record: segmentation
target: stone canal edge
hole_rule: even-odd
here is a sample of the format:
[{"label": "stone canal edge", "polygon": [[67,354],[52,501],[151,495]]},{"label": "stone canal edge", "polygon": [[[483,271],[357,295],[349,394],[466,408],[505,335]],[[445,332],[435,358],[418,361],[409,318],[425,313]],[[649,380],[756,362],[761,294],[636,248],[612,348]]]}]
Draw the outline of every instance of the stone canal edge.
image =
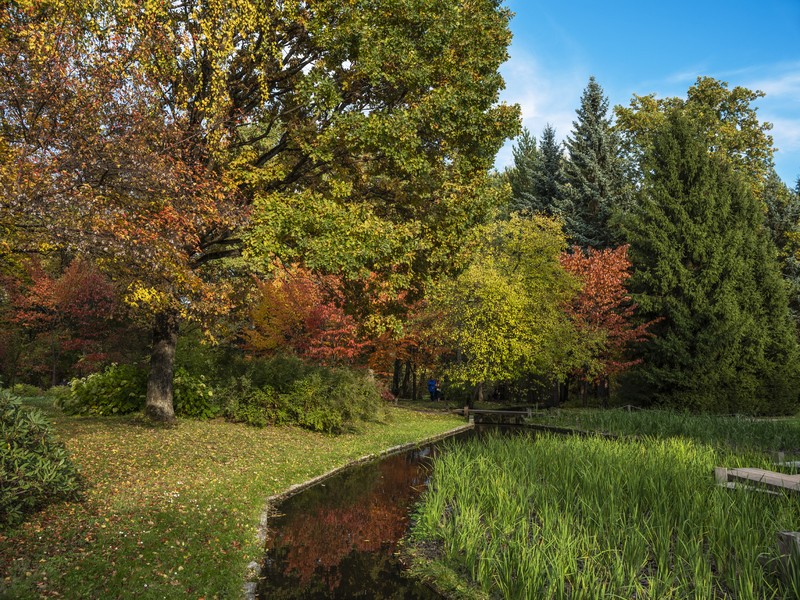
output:
[{"label": "stone canal edge", "polygon": [[[263,547],[266,542],[269,515],[271,507],[278,503],[338,474],[348,469],[429,444],[454,436],[474,428],[474,424],[470,423],[422,440],[391,447],[378,453],[374,453],[358,458],[302,483],[293,485],[281,493],[268,497],[260,518],[257,535],[259,546]],[[243,590],[245,600],[256,600],[257,582],[261,570],[260,562],[252,561],[248,566]]]}]

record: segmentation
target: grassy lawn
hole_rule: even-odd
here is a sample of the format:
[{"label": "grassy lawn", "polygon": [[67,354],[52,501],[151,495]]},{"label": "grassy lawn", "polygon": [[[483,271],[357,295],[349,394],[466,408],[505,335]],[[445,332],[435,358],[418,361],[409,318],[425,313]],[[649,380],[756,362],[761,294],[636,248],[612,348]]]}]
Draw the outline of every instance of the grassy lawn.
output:
[{"label": "grassy lawn", "polygon": [[256,530],[267,497],[355,459],[404,443],[425,439],[463,424],[463,419],[388,408],[384,422],[367,424],[358,433],[330,436],[290,427],[260,429],[220,421],[181,420],[175,429],[154,428],[137,416],[112,418],[66,417],[41,401],[37,402],[52,416],[57,434],[66,444],[88,485],[83,502],[53,505],[13,530],[0,530],[0,598],[66,597],[71,598],[235,598],[241,596],[248,563],[262,558]]},{"label": "grassy lawn", "polygon": [[493,598],[525,598],[755,599],[800,597],[800,571],[781,577],[776,546],[776,531],[797,529],[800,519],[800,502],[797,496],[777,495],[716,487],[713,474],[714,465],[769,467],[769,458],[762,453],[736,452],[682,438],[611,439],[555,436],[547,434],[530,439],[520,436],[472,440],[438,456],[431,484],[425,493],[407,549],[417,574],[430,578],[454,597]]}]

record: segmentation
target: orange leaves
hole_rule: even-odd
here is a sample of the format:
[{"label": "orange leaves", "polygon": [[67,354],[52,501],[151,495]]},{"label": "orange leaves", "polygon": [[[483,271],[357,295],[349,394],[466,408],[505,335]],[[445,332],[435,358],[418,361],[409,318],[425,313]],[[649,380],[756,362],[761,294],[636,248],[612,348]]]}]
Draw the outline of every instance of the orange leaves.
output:
[{"label": "orange leaves", "polygon": [[281,351],[288,351],[323,364],[349,364],[359,359],[366,349],[367,342],[360,338],[358,324],[352,316],[345,313],[343,305],[342,283],[338,277],[330,275],[315,275],[303,268],[297,267],[292,269],[280,271],[270,280],[257,282],[259,298],[251,312],[252,327],[244,333],[246,348],[251,352],[268,355]]},{"label": "orange leaves", "polygon": [[586,253],[578,247],[573,247],[572,252],[562,254],[561,261],[563,267],[569,272],[579,277],[583,283],[582,291],[566,306],[566,311],[578,329],[586,334],[601,333],[605,335],[604,347],[598,358],[602,364],[602,376],[617,374],[639,361],[626,361],[624,354],[630,344],[643,341],[651,336],[647,330],[654,322],[635,324],[634,319],[636,307],[629,295],[625,285],[630,276],[631,264],[627,256],[628,245],[614,249],[596,250],[590,247]]}]

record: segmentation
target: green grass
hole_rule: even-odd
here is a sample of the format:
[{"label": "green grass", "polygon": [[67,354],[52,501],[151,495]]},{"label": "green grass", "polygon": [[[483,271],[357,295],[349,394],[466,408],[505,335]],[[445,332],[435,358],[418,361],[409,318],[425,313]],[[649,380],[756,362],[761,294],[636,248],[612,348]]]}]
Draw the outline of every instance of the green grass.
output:
[{"label": "green grass", "polygon": [[261,559],[262,551],[257,540],[257,527],[267,497],[352,460],[403,443],[425,439],[463,424],[463,420],[441,415],[427,415],[390,408],[383,423],[368,423],[357,433],[331,436],[289,427],[259,429],[220,421],[181,420],[175,429],[155,428],[136,416],[114,418],[66,417],[51,407],[49,400],[31,400],[54,419],[54,428],[67,447],[88,484],[83,502],[52,505],[15,529],[0,530],[0,598],[66,597],[71,598],[235,598],[241,596],[248,562]]},{"label": "green grass", "polygon": [[[776,531],[797,529],[800,522],[800,501],[795,497],[720,488],[714,484],[713,466],[768,466],[767,456],[756,453],[735,453],[685,439],[614,440],[543,435],[531,440],[523,437],[494,438],[453,448],[436,459],[432,484],[419,508],[409,545],[415,574],[444,582],[452,590],[455,575],[472,597],[533,598],[700,598],[795,598],[800,591],[800,573],[795,574],[794,584],[785,584],[777,574]],[[758,559],[762,553],[771,561],[765,568]]]},{"label": "green grass", "polygon": [[566,409],[534,413],[531,423],[626,435],[646,435],[660,437],[682,437],[709,444],[733,448],[800,453],[800,418],[765,419],[747,417],[700,415],[662,410],[634,410],[630,412],[621,409],[607,410],[575,409]]}]

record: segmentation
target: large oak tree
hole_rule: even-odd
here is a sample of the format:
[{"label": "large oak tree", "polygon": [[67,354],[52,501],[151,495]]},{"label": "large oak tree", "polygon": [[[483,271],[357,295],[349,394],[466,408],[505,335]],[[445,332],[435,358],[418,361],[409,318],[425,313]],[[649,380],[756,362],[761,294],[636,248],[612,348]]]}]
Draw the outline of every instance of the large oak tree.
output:
[{"label": "large oak tree", "polygon": [[103,268],[128,281],[128,300],[152,318],[154,339],[146,410],[154,419],[173,420],[171,377],[180,320],[207,320],[227,310],[236,274],[271,264],[276,257],[325,272],[338,271],[358,279],[372,272],[399,286],[411,286],[425,272],[443,266],[456,247],[461,233],[480,217],[486,173],[500,144],[518,128],[518,109],[497,104],[502,81],[497,69],[507,56],[509,12],[493,0],[322,1],[273,3],[248,0],[187,0],[180,2],[77,0],[24,0],[5,7],[0,17],[0,111],[2,174],[6,189],[2,224],[11,242],[5,251],[44,251],[60,245],[95,257]]}]

